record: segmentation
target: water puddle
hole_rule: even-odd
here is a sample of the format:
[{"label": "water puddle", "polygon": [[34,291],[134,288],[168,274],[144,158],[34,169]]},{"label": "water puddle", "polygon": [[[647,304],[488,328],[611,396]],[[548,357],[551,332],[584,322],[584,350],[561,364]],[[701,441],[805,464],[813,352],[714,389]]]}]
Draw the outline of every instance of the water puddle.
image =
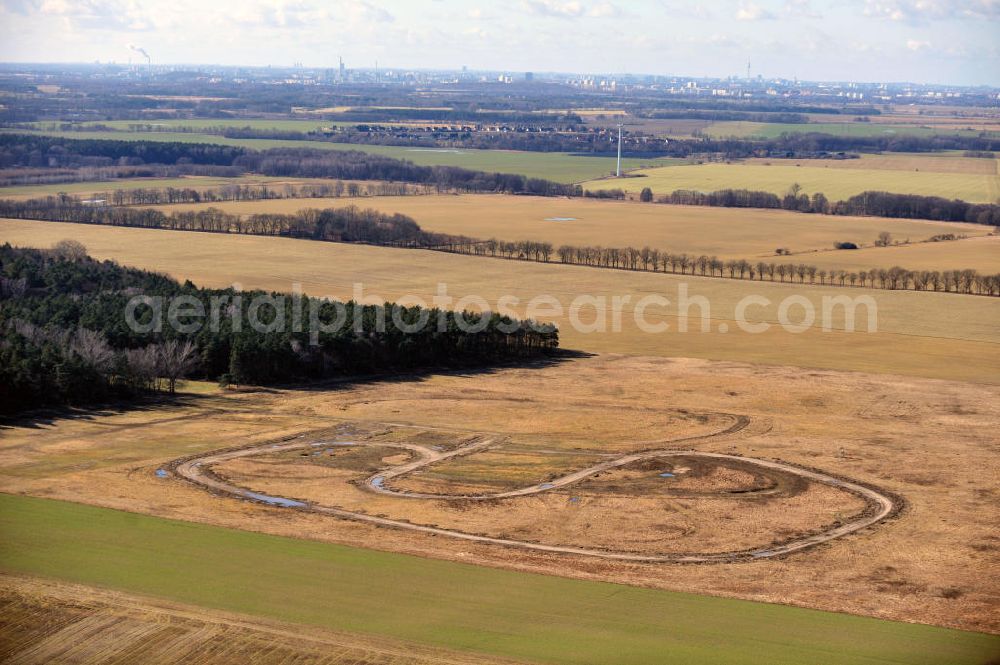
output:
[{"label": "water puddle", "polygon": [[378,476],[371,480],[370,484],[374,487],[381,489],[384,487],[384,477]]},{"label": "water puddle", "polygon": [[157,469],[155,472],[156,477],[161,478],[167,478],[169,475],[167,471],[163,469]]},{"label": "water puddle", "polygon": [[548,489],[553,487],[555,486],[551,483],[545,483],[538,485],[539,489]]},{"label": "water puddle", "polygon": [[544,219],[544,221],[564,222],[567,221],[577,221],[577,218],[573,217],[549,217]]},{"label": "water puddle", "polygon": [[282,507],[304,507],[307,505],[303,502],[297,501],[280,497],[275,497],[250,491],[246,491],[243,496],[271,505]]},{"label": "water puddle", "polygon": [[670,478],[676,477],[674,473],[665,472],[658,475],[661,476],[659,477]]}]

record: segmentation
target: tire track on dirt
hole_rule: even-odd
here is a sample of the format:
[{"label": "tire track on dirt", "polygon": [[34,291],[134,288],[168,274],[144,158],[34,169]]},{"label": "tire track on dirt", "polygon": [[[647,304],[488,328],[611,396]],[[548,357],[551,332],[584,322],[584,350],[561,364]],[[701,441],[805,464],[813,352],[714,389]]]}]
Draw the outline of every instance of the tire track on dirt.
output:
[{"label": "tire track on dirt", "polygon": [[[491,436],[449,451],[437,451],[422,445],[398,442],[297,441],[218,451],[175,461],[167,466],[180,478],[213,492],[269,505],[310,512],[387,527],[475,542],[552,553],[575,555],[622,561],[657,563],[726,563],[760,560],[784,556],[805,550],[875,525],[902,509],[902,502],[888,493],[862,483],[780,461],[685,449],[652,449],[628,454],[575,471],[553,480],[509,491],[476,495],[448,495],[400,491],[386,487],[386,482],[448,459],[483,451],[496,441]],[[305,501],[263,494],[231,483],[213,473],[211,467],[226,461],[293,450],[347,445],[405,449],[417,455],[415,460],[379,471],[364,480],[361,486],[372,492],[407,499],[458,500],[488,500],[529,496],[573,485],[595,474],[647,459],[677,457],[701,457],[749,464],[794,475],[846,491],[863,499],[868,507],[848,521],[816,533],[766,547],[730,552],[649,555],[570,546],[552,545],[472,534],[457,530],[421,525]],[[688,437],[670,442],[678,443],[721,438],[738,432],[751,424],[748,417],[739,415],[731,426],[713,434]]]}]

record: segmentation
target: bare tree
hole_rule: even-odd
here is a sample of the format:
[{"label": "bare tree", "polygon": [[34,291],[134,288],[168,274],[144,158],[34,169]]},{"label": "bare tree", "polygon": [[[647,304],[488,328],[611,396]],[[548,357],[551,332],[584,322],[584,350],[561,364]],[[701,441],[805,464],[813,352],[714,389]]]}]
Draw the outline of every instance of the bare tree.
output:
[{"label": "bare tree", "polygon": [[138,349],[127,349],[124,353],[127,367],[129,383],[135,388],[154,389],[157,379],[157,347],[153,345]]},{"label": "bare tree", "polygon": [[70,341],[70,350],[100,374],[109,374],[114,366],[115,353],[101,333],[85,328],[80,328],[73,335]]},{"label": "bare tree", "polygon": [[88,254],[85,246],[78,241],[71,239],[63,239],[54,244],[51,251],[58,258],[71,261],[79,261],[87,258]]},{"label": "bare tree", "polygon": [[157,356],[157,366],[159,374],[167,380],[169,393],[174,394],[178,379],[182,378],[197,366],[198,362],[195,345],[190,340],[182,343],[177,340],[168,340],[159,346]]},{"label": "bare tree", "polygon": [[10,279],[0,276],[0,296],[15,298],[19,298],[23,296],[27,290],[27,278]]}]

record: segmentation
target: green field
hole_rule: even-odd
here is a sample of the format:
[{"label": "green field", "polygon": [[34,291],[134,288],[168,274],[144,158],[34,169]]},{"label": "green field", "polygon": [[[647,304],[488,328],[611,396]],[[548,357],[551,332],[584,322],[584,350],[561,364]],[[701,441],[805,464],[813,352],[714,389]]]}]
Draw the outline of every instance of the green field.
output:
[{"label": "green field", "polygon": [[[355,150],[411,161],[420,165],[435,166],[439,165],[454,166],[490,172],[516,173],[531,177],[543,178],[565,183],[578,182],[599,177],[614,172],[616,159],[609,157],[593,157],[576,155],[569,153],[553,153],[495,150],[436,149],[333,143],[328,142],[262,139],[232,139],[216,135],[180,132],[121,132],[109,131],[77,132],[43,131],[36,133],[73,139],[139,140],[169,142],[204,143],[236,146],[259,150],[273,148],[308,148],[332,150]],[[623,159],[623,169],[633,169],[673,164],[682,161],[674,159],[631,159]]]},{"label": "green field", "polygon": [[669,662],[780,665],[874,663],[978,664],[1000,651],[1000,637],[789,607],[521,573],[201,525],[45,499],[0,495],[0,570],[35,575],[149,595],[205,607],[354,632],[381,635],[456,649],[549,663],[640,664]]},{"label": "green field", "polygon": [[776,138],[785,133],[802,133],[813,132],[855,137],[909,136],[928,137],[940,135],[977,136],[982,132],[974,130],[899,124],[888,124],[872,122],[816,123],[766,123],[743,121],[716,122],[702,131],[712,137],[769,138]]}]

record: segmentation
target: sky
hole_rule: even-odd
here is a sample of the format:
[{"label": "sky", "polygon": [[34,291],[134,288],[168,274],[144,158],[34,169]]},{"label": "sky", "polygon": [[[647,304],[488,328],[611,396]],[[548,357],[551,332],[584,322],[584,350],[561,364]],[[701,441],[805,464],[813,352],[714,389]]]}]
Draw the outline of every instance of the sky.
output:
[{"label": "sky", "polygon": [[126,62],[142,58],[130,46],[146,50],[155,64],[188,63],[194,64],[335,66],[341,56],[348,67],[398,69],[457,69],[464,65],[473,70],[712,76],[745,75],[748,58],[753,76],[845,81],[887,81],[1000,86],[1000,0],[720,0],[713,2],[678,0],[511,0],[496,3],[459,0],[0,0],[0,62]]}]

